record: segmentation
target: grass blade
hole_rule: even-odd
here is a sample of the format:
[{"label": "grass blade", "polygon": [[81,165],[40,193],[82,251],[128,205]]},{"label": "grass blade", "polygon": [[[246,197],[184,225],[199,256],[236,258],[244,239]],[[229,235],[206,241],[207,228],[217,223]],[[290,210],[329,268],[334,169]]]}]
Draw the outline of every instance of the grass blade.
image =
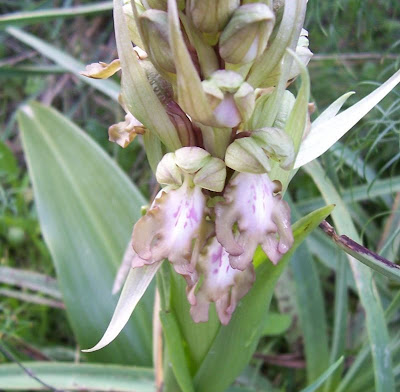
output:
[{"label": "grass blade", "polygon": [[[101,392],[130,392],[134,390],[138,392],[154,392],[153,370],[151,369],[111,365],[63,363],[39,362],[29,362],[21,364],[42,381],[56,389],[73,391],[94,390]],[[20,391],[43,390],[45,388],[34,379],[30,377],[16,364],[4,364],[0,366],[0,389],[4,389],[10,391]]]},{"label": "grass blade", "polygon": [[52,277],[35,272],[31,271],[2,266],[0,269],[0,282],[3,283],[20,287],[21,288],[25,288],[45,294],[57,299],[63,299],[58,287],[57,281]]},{"label": "grass blade", "polygon": [[0,27],[13,24],[28,24],[47,21],[48,20],[63,18],[72,18],[83,15],[96,14],[112,10],[113,6],[112,1],[106,1],[93,4],[70,7],[31,11],[27,11],[11,13],[0,16]]},{"label": "grass blade", "polygon": [[330,226],[325,220],[321,225],[325,233],[333,240],[336,245],[350,255],[369,267],[391,279],[400,282],[400,266],[389,261],[366,248],[344,235],[341,236],[337,235],[332,226]]},{"label": "grass blade", "polygon": [[[295,286],[298,313],[301,329],[303,333],[306,359],[307,365],[307,378],[309,382],[315,381],[325,370],[329,365],[329,358],[328,339],[325,306],[323,299],[323,294],[317,270],[310,251],[306,243],[303,243],[296,251],[291,259],[290,266]],[[292,214],[296,219],[299,215],[295,209],[291,204]]]},{"label": "grass blade", "polygon": [[312,392],[316,391],[319,387],[323,385],[323,384],[332,374],[339,366],[343,363],[344,357],[341,357],[333,364],[311,385],[301,391],[302,392]]},{"label": "grass blade", "polygon": [[[391,360],[388,332],[380,300],[371,271],[369,268],[361,264],[352,257],[349,257],[350,263],[356,283],[361,303],[366,313],[366,322],[372,354],[375,377],[375,387],[377,392],[394,392],[394,381]],[[336,207],[332,214],[333,219],[339,232],[347,234],[359,242],[361,242],[358,235],[346,206],[330,181],[325,175],[324,171],[321,166],[316,160],[305,167],[306,172],[311,176],[322,194],[326,202],[336,204]]]},{"label": "grass blade", "polygon": [[25,44],[33,48],[46,57],[50,59],[65,69],[74,74],[80,79],[103,93],[112,99],[118,102],[118,98],[120,87],[117,83],[111,80],[99,80],[88,78],[79,74],[79,72],[85,70],[85,65],[63,51],[33,35],[15,27],[7,27],[6,32]]}]

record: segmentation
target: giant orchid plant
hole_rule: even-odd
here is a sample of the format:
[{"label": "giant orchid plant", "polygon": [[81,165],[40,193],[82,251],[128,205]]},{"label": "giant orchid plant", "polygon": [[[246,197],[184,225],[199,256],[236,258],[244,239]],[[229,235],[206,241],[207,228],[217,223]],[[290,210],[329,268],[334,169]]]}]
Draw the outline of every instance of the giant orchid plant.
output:
[{"label": "giant orchid plant", "polygon": [[[313,108],[309,101],[310,83],[306,67],[311,58],[307,31],[303,29],[307,1],[185,0],[142,0],[128,1],[114,0],[115,33],[119,58],[109,64],[101,63],[89,65],[84,74],[92,78],[105,78],[122,70],[120,102],[126,113],[125,120],[109,127],[109,139],[124,148],[141,134],[148,158],[161,189],[141,219],[134,225],[132,237],[116,280],[115,291],[119,290],[127,277],[119,302],[108,329],[99,343],[89,351],[98,350],[110,343],[122,329],[154,276],[159,271],[158,284],[162,307],[170,313],[170,274],[180,274],[186,282],[186,294],[192,320],[196,323],[205,323],[216,314],[221,325],[228,325],[238,305],[257,279],[254,256],[259,246],[275,266],[291,249],[294,242],[290,208],[283,196],[297,170],[326,151],[386,95],[400,80],[399,72],[366,98],[338,115],[340,108],[350,94],[341,97],[312,123],[310,119]],[[184,389],[182,378],[175,373],[179,388],[165,382],[166,390]],[[298,77],[301,81],[297,96],[293,94],[292,82]]]}]

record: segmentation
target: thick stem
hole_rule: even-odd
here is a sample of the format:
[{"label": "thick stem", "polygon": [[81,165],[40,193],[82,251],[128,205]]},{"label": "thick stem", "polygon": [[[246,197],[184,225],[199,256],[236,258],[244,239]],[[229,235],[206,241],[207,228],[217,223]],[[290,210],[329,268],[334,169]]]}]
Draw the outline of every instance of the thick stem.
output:
[{"label": "thick stem", "polygon": [[231,141],[232,129],[230,128],[214,128],[209,126],[205,126],[197,122],[197,124],[200,128],[202,133],[204,146],[207,151],[212,155],[220,159],[224,159],[226,150]]}]

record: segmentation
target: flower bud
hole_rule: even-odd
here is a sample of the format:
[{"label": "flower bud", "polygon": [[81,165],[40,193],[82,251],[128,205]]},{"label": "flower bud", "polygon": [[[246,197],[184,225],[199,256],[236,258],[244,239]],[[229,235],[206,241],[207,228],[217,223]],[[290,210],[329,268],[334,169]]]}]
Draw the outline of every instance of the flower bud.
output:
[{"label": "flower bud", "polygon": [[259,174],[269,172],[271,168],[268,157],[264,153],[263,151],[251,137],[245,137],[236,140],[228,146],[225,157],[225,162],[227,166],[239,172]]},{"label": "flower bud", "polygon": [[246,137],[238,139],[231,143],[227,149],[225,157],[225,162],[227,166],[237,171],[247,173],[265,173],[271,171],[270,159],[278,161],[283,169],[289,169],[293,163],[295,154],[293,142],[288,134],[284,131],[277,128],[267,128],[267,127],[252,132],[250,137]]},{"label": "flower bud", "polygon": [[183,177],[181,172],[177,166],[175,162],[175,153],[166,153],[162,159],[159,163],[156,170],[156,178],[159,184],[172,185],[180,186],[183,181]]},{"label": "flower bud", "polygon": [[[313,55],[309,48],[308,30],[302,29],[296,49],[296,54],[303,64],[307,66]],[[301,70],[299,66],[295,60],[291,67],[289,75],[289,80],[294,78],[300,74]]]},{"label": "flower bud", "polygon": [[277,128],[267,127],[262,129],[254,131],[252,134],[252,137],[256,142],[264,151],[268,156],[269,158],[279,162],[281,167],[287,170],[291,167],[294,162],[295,155],[294,146],[293,142],[289,135],[284,131]]},{"label": "flower bud", "polygon": [[254,60],[265,50],[275,22],[275,17],[273,13],[267,5],[262,3],[253,3],[244,5],[236,9],[228,24],[223,31],[220,37],[219,44],[219,52],[221,56],[226,62],[234,64],[243,64],[248,63]]},{"label": "flower bud", "polygon": [[200,31],[204,33],[216,33],[223,30],[233,12],[240,4],[240,0],[187,0],[186,13],[190,16],[193,23],[197,28]]},{"label": "flower bud", "polygon": [[216,192],[221,192],[224,188],[226,176],[226,166],[224,162],[220,159],[213,157],[211,157],[208,161],[195,175],[193,179],[194,184],[204,189],[210,190]]},{"label": "flower bud", "polygon": [[224,70],[220,70],[213,73],[209,79],[202,82],[202,85],[214,114],[216,122],[222,127],[227,127],[231,128],[236,126],[241,122],[246,121],[251,115],[254,109],[255,103],[255,96],[254,89],[248,83],[244,81],[241,75],[233,71]]},{"label": "flower bud", "polygon": [[181,186],[184,178],[187,179],[189,174],[190,180],[194,186],[216,192],[221,192],[224,188],[226,176],[226,165],[221,159],[213,157],[204,149],[197,147],[184,147],[177,150],[173,153],[169,153],[164,156],[158,165],[156,173],[157,181],[161,184],[176,186]]},{"label": "flower bud", "polygon": [[155,67],[161,71],[169,73],[175,73],[175,66],[169,42],[168,14],[164,11],[154,9],[150,9],[142,13],[139,17],[139,22],[141,25],[141,29],[143,36],[145,47],[151,60]]}]

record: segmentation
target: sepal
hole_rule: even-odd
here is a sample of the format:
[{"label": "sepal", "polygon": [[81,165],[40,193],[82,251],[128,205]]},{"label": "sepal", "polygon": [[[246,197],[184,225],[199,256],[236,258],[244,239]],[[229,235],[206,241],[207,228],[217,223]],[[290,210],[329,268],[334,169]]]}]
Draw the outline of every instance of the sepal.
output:
[{"label": "sepal", "polygon": [[274,26],[275,18],[274,14],[266,4],[260,3],[255,3],[251,4],[246,4],[236,9],[228,24],[220,36],[219,45],[219,52],[221,56],[227,63],[238,64],[244,64],[254,61],[265,49]]}]

